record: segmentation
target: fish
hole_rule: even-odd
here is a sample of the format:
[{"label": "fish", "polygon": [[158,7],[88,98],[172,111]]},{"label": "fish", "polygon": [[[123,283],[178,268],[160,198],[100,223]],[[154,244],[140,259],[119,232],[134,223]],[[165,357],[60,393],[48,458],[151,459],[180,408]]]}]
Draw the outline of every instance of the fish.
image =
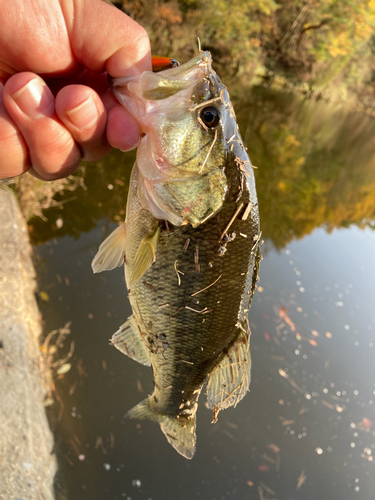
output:
[{"label": "fish", "polygon": [[253,168],[242,140],[228,91],[212,67],[212,57],[208,51],[201,52],[185,64],[155,73],[145,72],[137,76],[111,79],[113,94],[141,125],[143,136],[138,147],[136,160],[131,174],[125,221],[101,245],[91,265],[95,273],[124,265],[127,290],[133,313],[112,337],[112,345],[140,364],[152,367],[154,382],[153,393],[124,415],[132,419],[146,419],[158,422],[169,443],[185,458],[192,459],[196,449],[196,415],[199,397],[204,387],[208,407],[212,410],[214,423],[220,411],[238,403],[248,392],[251,376],[250,331],[248,313],[258,278],[261,237],[258,205]]}]

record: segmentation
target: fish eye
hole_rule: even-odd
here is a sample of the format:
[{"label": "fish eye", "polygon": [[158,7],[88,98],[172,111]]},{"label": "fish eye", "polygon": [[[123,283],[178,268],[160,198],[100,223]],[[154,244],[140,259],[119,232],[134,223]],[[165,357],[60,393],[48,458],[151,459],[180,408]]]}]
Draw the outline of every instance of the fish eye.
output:
[{"label": "fish eye", "polygon": [[220,115],[218,111],[215,107],[211,106],[206,106],[208,107],[203,108],[200,113],[200,118],[204,124],[207,128],[212,128],[216,127],[219,122],[220,118]]}]

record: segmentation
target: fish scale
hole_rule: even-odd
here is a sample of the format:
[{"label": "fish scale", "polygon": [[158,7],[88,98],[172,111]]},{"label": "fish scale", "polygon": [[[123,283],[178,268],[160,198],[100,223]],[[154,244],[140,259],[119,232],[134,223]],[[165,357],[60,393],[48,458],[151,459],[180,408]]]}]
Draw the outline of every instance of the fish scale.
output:
[{"label": "fish scale", "polygon": [[[242,141],[227,90],[211,67],[209,52],[203,52],[187,64],[149,77],[145,74],[129,79],[114,79],[115,95],[137,119],[139,112],[148,131],[142,140],[130,180],[126,220],[101,246],[93,262],[95,272],[115,267],[125,262],[125,276],[133,314],[112,337],[112,342],[118,349],[137,361],[153,368],[154,390],[151,395],[128,412],[126,417],[158,421],[170,444],[184,457],[191,459],[195,451],[197,402],[205,382],[208,406],[213,410],[213,422],[221,410],[237,404],[249,390],[251,362],[249,346],[250,332],[247,317],[258,274],[260,234],[258,207],[253,170]],[[212,124],[212,130],[203,123],[205,109]]]},{"label": "fish scale", "polygon": [[[245,189],[242,197],[237,201],[239,179],[235,174],[228,198],[219,214],[199,227],[184,226],[163,231],[159,238],[154,263],[130,292],[129,297],[134,312],[142,324],[144,339],[149,337],[159,346],[156,350],[152,348],[150,354],[155,386],[152,396],[154,410],[164,414],[177,415],[183,402],[195,399],[193,395],[202,385],[224,350],[238,337],[239,329],[237,323],[248,316],[244,311],[249,309],[254,285],[254,274],[256,266],[257,252],[253,249],[255,236],[259,236],[259,226],[257,202],[253,199],[252,212],[246,221],[242,221],[239,215],[230,228],[230,232],[236,232],[236,237],[227,244],[227,251],[222,257],[218,253],[220,235],[242,201],[246,206],[250,199],[250,189]],[[129,204],[132,208],[129,217],[133,225],[130,230],[133,236],[125,254],[132,261],[141,240],[155,222],[150,213],[143,211],[136,190],[129,193]],[[200,272],[196,271],[195,256],[197,245],[199,249]],[[233,171],[234,155],[228,155],[228,172]],[[176,260],[178,270],[183,272],[180,286],[175,268]],[[207,287],[220,277],[216,284],[192,297],[194,293]],[[155,341],[160,335],[166,336],[162,343]],[[190,242],[186,252],[183,248],[188,238]],[[145,286],[144,281],[152,286],[155,292]],[[169,343],[166,350],[161,344],[165,342]],[[140,222],[134,216],[138,211]],[[201,314],[192,310],[209,312]],[[247,238],[242,237],[239,233],[246,234]],[[152,328],[147,327],[151,322]]]}]

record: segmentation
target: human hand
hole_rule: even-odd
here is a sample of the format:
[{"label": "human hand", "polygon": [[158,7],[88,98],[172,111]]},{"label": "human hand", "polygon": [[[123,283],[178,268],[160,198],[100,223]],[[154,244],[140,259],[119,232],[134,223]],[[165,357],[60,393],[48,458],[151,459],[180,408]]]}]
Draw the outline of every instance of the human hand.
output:
[{"label": "human hand", "polygon": [[119,10],[99,0],[0,0],[0,179],[18,175],[28,170],[40,179],[50,180],[67,176],[75,171],[81,160],[92,161],[100,159],[110,151],[111,146],[124,150],[133,149],[138,143],[141,130],[136,121],[115,99],[108,88],[106,72],[115,77],[132,75],[151,69],[150,43],[147,34],[142,27]]}]

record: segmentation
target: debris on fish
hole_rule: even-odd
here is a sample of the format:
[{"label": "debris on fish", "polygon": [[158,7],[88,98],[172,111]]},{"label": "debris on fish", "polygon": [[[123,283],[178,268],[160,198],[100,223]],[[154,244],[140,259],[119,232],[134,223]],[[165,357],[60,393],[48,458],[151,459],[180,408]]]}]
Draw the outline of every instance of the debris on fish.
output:
[{"label": "debris on fish", "polygon": [[199,397],[205,383],[208,406],[212,409],[214,422],[221,410],[237,404],[249,390],[251,363],[248,312],[257,279],[260,259],[260,234],[258,206],[253,169],[242,141],[228,91],[212,68],[212,60],[209,52],[202,51],[186,64],[155,73],[145,72],[138,76],[112,79],[112,92],[139,123],[144,133],[137,152],[137,159],[131,175],[125,222],[102,243],[92,265],[94,272],[101,272],[125,264],[125,276],[133,314],[112,337],[112,344],[132,359],[153,368],[154,392],[125,415],[129,418],[157,420],[170,444],[183,456],[190,459],[195,454],[196,436],[196,414]]}]

